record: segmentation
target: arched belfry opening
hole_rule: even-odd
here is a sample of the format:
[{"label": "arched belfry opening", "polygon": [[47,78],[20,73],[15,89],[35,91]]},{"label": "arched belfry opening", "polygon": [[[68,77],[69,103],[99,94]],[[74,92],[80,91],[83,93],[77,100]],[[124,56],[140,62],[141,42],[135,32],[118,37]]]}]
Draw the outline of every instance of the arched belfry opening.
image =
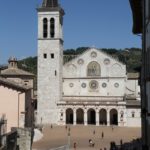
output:
[{"label": "arched belfry opening", "polygon": [[48,22],[47,18],[44,18],[43,21],[43,37],[46,38],[48,37]]},{"label": "arched belfry opening", "polygon": [[111,109],[110,112],[110,125],[118,125],[118,113],[116,109]]},{"label": "arched belfry opening", "polygon": [[70,108],[69,107],[66,111],[66,124],[73,124],[73,110]]},{"label": "arched belfry opening", "polygon": [[89,109],[87,113],[88,117],[87,115],[88,120],[88,124],[92,124],[95,125],[96,123],[96,114],[94,109]]},{"label": "arched belfry opening", "polygon": [[84,124],[84,113],[83,109],[79,108],[79,110],[78,108],[76,112],[77,120],[77,124]]},{"label": "arched belfry opening", "polygon": [[56,19],[52,18],[50,20],[50,37],[53,38],[54,38],[55,34],[55,20]]}]

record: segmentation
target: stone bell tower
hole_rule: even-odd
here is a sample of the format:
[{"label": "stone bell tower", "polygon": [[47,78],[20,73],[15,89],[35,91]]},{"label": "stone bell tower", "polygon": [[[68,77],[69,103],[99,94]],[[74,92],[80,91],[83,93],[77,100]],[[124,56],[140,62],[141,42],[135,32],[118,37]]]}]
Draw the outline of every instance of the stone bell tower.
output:
[{"label": "stone bell tower", "polygon": [[58,115],[57,102],[59,102],[62,98],[62,77],[63,55],[63,36],[62,31],[63,21],[64,11],[60,6],[58,3],[58,0],[43,0],[42,6],[38,8],[37,7],[38,17],[38,81],[37,79],[38,85],[38,95],[37,100],[38,98],[37,123],[40,124],[44,124],[42,125],[51,124],[57,124],[58,120]]}]

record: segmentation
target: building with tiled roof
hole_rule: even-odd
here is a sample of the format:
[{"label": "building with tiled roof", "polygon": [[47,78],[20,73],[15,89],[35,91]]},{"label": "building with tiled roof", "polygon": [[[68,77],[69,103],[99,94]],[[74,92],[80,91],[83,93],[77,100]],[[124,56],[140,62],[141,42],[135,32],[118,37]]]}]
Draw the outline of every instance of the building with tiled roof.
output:
[{"label": "building with tiled roof", "polygon": [[12,80],[1,77],[0,78],[0,116],[1,116],[5,115],[7,120],[7,131],[8,133],[11,129],[11,127],[31,127],[33,126],[34,114],[34,104],[32,92],[32,88],[28,86],[21,83],[18,84],[18,83]]},{"label": "building with tiled roof", "polygon": [[20,83],[26,85],[27,85],[33,88],[33,84],[34,74],[31,73],[18,68],[18,62],[16,58],[12,57],[8,60],[8,68],[1,70],[0,75],[1,77],[5,78],[10,79],[18,83]]}]

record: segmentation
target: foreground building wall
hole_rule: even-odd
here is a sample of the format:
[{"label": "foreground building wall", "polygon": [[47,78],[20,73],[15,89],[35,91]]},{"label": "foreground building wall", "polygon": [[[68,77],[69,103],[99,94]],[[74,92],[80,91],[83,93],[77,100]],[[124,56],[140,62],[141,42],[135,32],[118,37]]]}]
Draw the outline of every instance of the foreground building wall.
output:
[{"label": "foreground building wall", "polygon": [[11,80],[3,78],[0,77],[0,115],[4,115],[7,121],[7,132],[9,132],[12,126],[13,127],[30,127],[32,128],[34,124],[34,102],[32,99],[33,95],[32,94],[32,90],[30,87],[23,85],[17,83]]},{"label": "foreground building wall", "polygon": [[0,86],[0,102],[1,100],[0,107],[0,114],[5,114],[7,119],[7,131],[9,132],[11,129],[11,127],[24,127],[25,121],[25,93],[20,93],[19,91],[13,90],[3,86]]},{"label": "foreground building wall", "polygon": [[142,101],[141,108],[142,114],[141,112],[142,120],[142,138],[143,150],[150,150],[150,1],[148,0],[140,0],[138,1],[134,0],[130,0],[130,2],[133,14],[133,33],[136,34],[142,34],[142,60],[141,79],[141,97]]}]

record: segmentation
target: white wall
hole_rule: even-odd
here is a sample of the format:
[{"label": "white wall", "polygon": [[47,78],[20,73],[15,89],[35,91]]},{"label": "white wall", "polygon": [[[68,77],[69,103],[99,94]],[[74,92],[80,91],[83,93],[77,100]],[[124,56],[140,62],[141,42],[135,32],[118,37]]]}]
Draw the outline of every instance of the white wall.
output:
[{"label": "white wall", "polygon": [[[141,127],[141,110],[139,108],[135,109],[136,108],[127,108],[127,126],[132,127]],[[134,116],[133,118],[132,115],[133,111],[135,115]]]},{"label": "white wall", "polygon": [[[18,94],[21,93],[15,90],[13,90],[3,86],[0,86],[0,115],[5,114],[6,114],[7,124],[7,131],[9,132],[12,126],[13,127],[18,127],[18,118],[19,120],[19,127],[24,127],[25,119],[24,121],[25,117],[25,96],[24,92],[23,94]],[[19,112],[19,119],[18,116],[18,110]],[[19,107],[19,111],[18,109]]]}]

